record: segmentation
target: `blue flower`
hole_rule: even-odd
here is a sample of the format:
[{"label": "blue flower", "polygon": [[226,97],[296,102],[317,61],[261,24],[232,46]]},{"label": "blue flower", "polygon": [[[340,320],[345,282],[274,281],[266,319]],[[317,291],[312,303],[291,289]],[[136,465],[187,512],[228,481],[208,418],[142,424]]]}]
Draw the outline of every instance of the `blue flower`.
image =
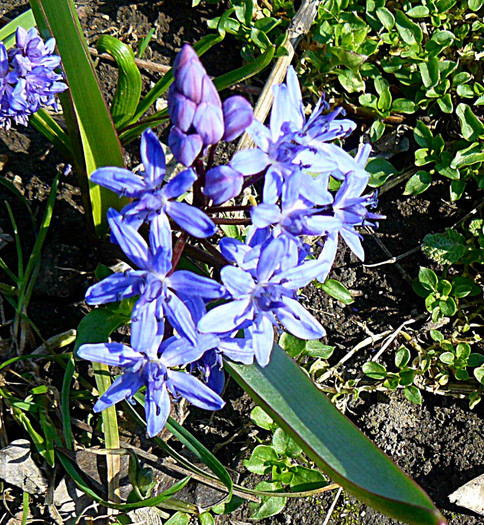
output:
[{"label": "blue flower", "polygon": [[56,95],[68,88],[62,80],[62,76],[54,71],[61,63],[60,57],[54,54],[55,40],[51,38],[45,44],[34,27],[28,31],[18,26],[16,33],[16,44],[7,55],[4,45],[0,43],[0,127],[10,128],[12,120],[18,124],[26,125],[31,114],[35,113],[42,106],[51,106],[57,110]]},{"label": "blue flower", "polygon": [[[251,339],[257,362],[262,366],[266,366],[269,361],[274,339],[273,326],[277,325],[276,317],[287,330],[297,337],[304,339],[316,339],[325,335],[325,331],[321,324],[301,306],[297,300],[296,291],[307,284],[319,274],[318,261],[309,261],[303,264],[299,264],[297,248],[294,252],[294,246],[285,236],[270,240],[256,252],[258,256],[255,269],[252,263],[244,269],[240,267],[226,266],[221,271],[221,279],[233,300],[210,310],[198,323],[198,329],[204,333],[227,333],[242,328],[246,329]],[[292,266],[281,271],[281,262],[289,257],[294,261]],[[248,252],[242,259],[248,261]]]},{"label": "blue flower", "polygon": [[117,301],[138,295],[140,296],[133,309],[131,329],[135,346],[140,351],[153,346],[153,339],[161,339],[164,332],[164,315],[178,333],[192,341],[196,341],[195,327],[190,311],[179,296],[198,295],[206,299],[216,299],[223,296],[224,288],[213,280],[184,270],[172,271],[172,247],[171,232],[167,218],[163,213],[151,221],[149,246],[137,230],[122,220],[122,216],[111,208],[108,212],[108,221],[114,238],[126,255],[139,269],[114,274],[90,287],[85,295],[88,304],[97,305]]},{"label": "blue flower", "polygon": [[126,368],[125,373],[118,377],[95,404],[94,411],[99,412],[123,400],[132,398],[141,387],[146,386],[145,405],[148,436],[153,437],[160,433],[165,425],[170,413],[170,391],[175,399],[183,397],[198,407],[208,410],[218,410],[224,406],[224,402],[217,393],[188,373],[172,369],[194,361],[200,357],[201,351],[195,347],[188,351],[180,346],[174,336],[161,344],[157,343],[143,349],[141,352],[134,342],[131,347],[118,343],[83,344],[76,353],[81,358],[114,366]]},{"label": "blue flower", "polygon": [[105,167],[97,169],[91,176],[92,181],[121,195],[130,197],[135,200],[123,208],[121,214],[129,224],[137,228],[145,221],[150,221],[161,214],[165,214],[171,217],[176,223],[193,236],[200,238],[212,236],[217,229],[213,221],[201,210],[183,202],[175,200],[188,191],[198,177],[192,169],[184,170],[167,183],[163,184],[165,176],[165,157],[161,144],[152,130],[148,129],[142,134],[140,151],[144,169],[141,177],[125,169],[116,167]]}]

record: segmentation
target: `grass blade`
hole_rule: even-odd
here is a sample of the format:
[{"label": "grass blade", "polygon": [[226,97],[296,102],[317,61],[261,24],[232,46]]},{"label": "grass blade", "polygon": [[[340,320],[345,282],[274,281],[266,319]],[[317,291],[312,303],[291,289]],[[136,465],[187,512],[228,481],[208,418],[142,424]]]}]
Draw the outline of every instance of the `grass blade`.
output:
[{"label": "grass blade", "polygon": [[7,50],[14,45],[16,40],[15,38],[15,34],[17,27],[22,27],[27,30],[30,29],[36,25],[35,19],[33,15],[32,10],[29,10],[24,13],[18,16],[0,29],[0,41],[4,41],[3,42]]}]

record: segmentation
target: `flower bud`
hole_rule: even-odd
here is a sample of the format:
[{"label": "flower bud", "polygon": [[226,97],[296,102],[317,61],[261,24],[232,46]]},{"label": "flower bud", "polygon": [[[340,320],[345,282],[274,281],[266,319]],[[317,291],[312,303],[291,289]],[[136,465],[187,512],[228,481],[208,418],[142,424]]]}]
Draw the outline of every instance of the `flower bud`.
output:
[{"label": "flower bud", "polygon": [[221,165],[210,170],[206,173],[205,186],[203,193],[213,200],[214,205],[219,205],[240,194],[244,178],[242,174],[225,165]]},{"label": "flower bud", "polygon": [[193,134],[187,134],[175,126],[172,127],[168,139],[168,143],[171,150],[176,159],[184,165],[188,167],[191,166],[201,151],[203,146],[203,142],[201,137],[195,133]]},{"label": "flower bud", "polygon": [[253,109],[249,102],[244,98],[240,96],[232,96],[224,101],[223,106],[224,131],[223,140],[230,142],[238,137],[249,127],[253,120]]}]

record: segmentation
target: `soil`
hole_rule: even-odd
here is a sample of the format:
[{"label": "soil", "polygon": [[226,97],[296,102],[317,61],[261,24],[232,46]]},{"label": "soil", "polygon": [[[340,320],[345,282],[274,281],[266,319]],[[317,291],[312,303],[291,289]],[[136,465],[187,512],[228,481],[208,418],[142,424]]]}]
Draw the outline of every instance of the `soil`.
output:
[{"label": "soil", "polygon": [[[424,488],[452,525],[476,525],[483,520],[471,512],[448,503],[448,495],[461,485],[484,472],[484,446],[483,403],[471,412],[468,402],[425,393],[422,406],[413,405],[400,394],[373,393],[347,405],[347,415],[400,467]],[[406,320],[419,318],[411,327],[417,332],[428,322],[422,301],[413,291],[407,277],[415,278],[419,265],[430,265],[419,251],[400,260],[398,265],[365,266],[353,256],[347,248],[341,246],[331,277],[340,280],[354,295],[355,303],[345,306],[315,288],[305,290],[305,304],[327,329],[326,343],[337,347],[330,363],[335,363],[368,335],[396,329]],[[45,339],[75,327],[89,310],[83,299],[86,288],[94,281],[94,270],[99,262],[113,265],[118,255],[115,250],[93,242],[87,232],[80,194],[74,173],[61,176],[53,219],[42,256],[42,264],[28,314]],[[191,8],[191,0],[165,1],[88,0],[76,3],[80,19],[89,43],[93,45],[100,34],[112,34],[135,47],[153,26],[156,30],[145,59],[169,65],[184,42],[194,42],[207,32],[204,21],[223,11],[223,3],[216,5],[203,3],[195,10]],[[400,255],[418,246],[427,233],[441,231],[465,215],[472,207],[472,199],[449,204],[447,183],[437,183],[426,194],[416,197],[403,196],[401,185],[380,196],[379,211],[387,216],[376,234],[392,255]],[[66,169],[65,160],[32,128],[19,128],[0,132],[0,150],[3,166],[1,175],[13,182],[30,204],[36,219],[40,222],[54,176]],[[185,414],[187,426],[229,467],[240,472],[240,482],[256,484],[258,480],[244,469],[242,461],[254,446],[257,432],[248,418],[253,404],[240,388],[230,381],[226,390],[227,406],[220,412],[211,414],[192,408]],[[281,514],[262,521],[265,525],[321,525],[334,498],[334,492],[308,499],[291,499]],[[392,524],[396,523],[343,493],[334,509],[328,524]],[[210,74],[219,75],[241,64],[238,43],[229,39],[205,55],[204,62]],[[22,203],[0,185],[0,199],[10,202],[27,254],[33,245],[32,226]],[[345,380],[361,375],[360,366],[373,356],[374,348],[366,347],[354,356],[343,371]],[[372,236],[367,234],[364,242],[368,265],[389,259]],[[26,9],[25,0],[0,0],[0,14],[11,19]],[[104,91],[110,95],[115,87],[115,71],[110,65],[100,64],[99,72]],[[249,515],[247,506],[234,515],[217,518],[218,524],[246,522]],[[133,143],[126,151],[128,165],[139,164],[138,143]],[[1,255],[9,265],[16,264],[13,242],[2,249]],[[12,232],[8,216],[3,206],[0,210],[0,232]],[[145,88],[157,79],[155,74],[144,72]],[[20,428],[8,418],[6,432],[18,433]],[[1,344],[2,360],[12,356],[11,349]],[[0,327],[1,342],[9,340],[8,327]],[[384,361],[393,359],[394,344],[388,348]],[[9,308],[4,300],[1,313],[9,318]],[[146,442],[138,435],[140,447]],[[360,122],[359,133],[367,124]],[[60,379],[51,378],[55,386]]]}]

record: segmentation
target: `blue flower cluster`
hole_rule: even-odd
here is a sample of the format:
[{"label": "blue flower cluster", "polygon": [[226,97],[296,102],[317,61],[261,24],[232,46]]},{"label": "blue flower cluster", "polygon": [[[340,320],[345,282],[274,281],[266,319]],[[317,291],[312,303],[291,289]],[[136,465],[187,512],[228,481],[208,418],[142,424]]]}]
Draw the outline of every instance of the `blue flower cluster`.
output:
[{"label": "blue flower cluster", "polygon": [[[363,145],[354,157],[332,142],[353,132],[355,123],[339,117],[340,110],[331,112],[322,99],[307,119],[296,74],[290,67],[285,84],[276,87],[269,128],[254,120],[250,104],[240,96],[231,97],[222,104],[216,89],[192,48],[185,45],[174,64],[174,82],[169,93],[169,111],[173,126],[168,140],[174,157],[187,168],[168,180],[162,146],[151,129],[144,132],[140,143],[144,171],[138,175],[122,168],[104,167],[93,173],[91,180],[133,200],[119,212],[110,209],[108,217],[112,237],[133,264],[133,269],[112,275],[88,289],[85,300],[93,306],[137,296],[131,319],[131,347],[117,343],[89,344],[79,347],[78,356],[127,369],[101,397],[93,409],[99,411],[133,395],[145,385],[148,434],[152,437],[161,431],[170,413],[170,392],[175,399],[181,396],[200,407],[213,410],[224,406],[220,395],[224,386],[223,357],[249,365],[255,359],[261,367],[269,364],[275,329],[281,326],[300,339],[317,339],[326,335],[323,326],[298,302],[298,291],[315,279],[325,281],[333,263],[340,235],[361,260],[364,255],[357,227],[383,217],[367,210],[377,205],[374,195],[363,195],[370,177],[365,168],[371,148]],[[240,238],[221,238],[217,258],[227,261],[220,271],[220,283],[211,277],[176,268],[190,236],[200,239],[203,247],[216,232],[215,222],[223,223],[220,205],[238,196],[244,187],[263,179],[262,201],[250,209],[250,224]],[[227,166],[212,166],[214,149],[220,140],[231,141],[247,130],[258,147],[237,153]],[[307,237],[322,239],[321,253],[314,253]],[[138,230],[144,222],[149,224],[148,243]],[[341,183],[335,194],[329,190],[330,177]],[[182,201],[184,195],[190,195],[191,204]]]},{"label": "blue flower cluster", "polygon": [[18,27],[16,33],[16,45],[7,52],[4,44],[0,42],[0,126],[9,129],[12,123],[27,125],[30,115],[38,111],[41,106],[50,106],[56,109],[56,95],[68,88],[62,80],[62,76],[54,71],[61,64],[61,58],[54,54],[55,44],[55,39],[51,38],[44,43],[35,27],[27,31],[23,27]]}]

